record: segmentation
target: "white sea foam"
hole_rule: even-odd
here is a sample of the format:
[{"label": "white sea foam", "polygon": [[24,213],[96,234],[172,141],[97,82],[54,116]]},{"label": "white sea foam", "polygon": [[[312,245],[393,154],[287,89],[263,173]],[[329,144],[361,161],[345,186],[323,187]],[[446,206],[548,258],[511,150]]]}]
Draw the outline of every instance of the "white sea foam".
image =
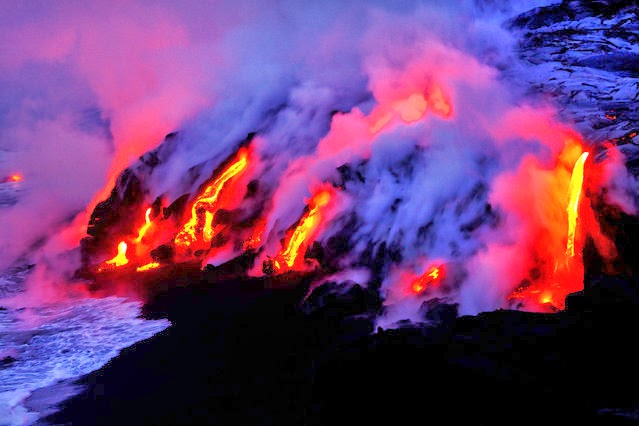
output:
[{"label": "white sea foam", "polygon": [[116,297],[98,299],[82,299],[34,308],[0,311],[0,353],[2,357],[9,356],[15,360],[0,367],[0,425],[29,425],[38,419],[38,413],[31,412],[22,404],[32,391],[55,384],[61,380],[78,377],[100,368],[118,354],[120,350],[142,340],[146,339],[167,328],[171,324],[166,320],[145,320],[139,317],[142,303]]}]

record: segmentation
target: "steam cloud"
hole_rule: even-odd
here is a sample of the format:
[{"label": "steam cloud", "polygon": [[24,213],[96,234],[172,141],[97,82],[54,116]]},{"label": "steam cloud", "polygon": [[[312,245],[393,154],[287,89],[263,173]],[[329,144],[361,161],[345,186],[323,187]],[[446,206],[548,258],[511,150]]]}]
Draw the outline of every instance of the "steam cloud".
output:
[{"label": "steam cloud", "polygon": [[[256,158],[244,180],[259,179],[263,199],[264,247],[256,265],[276,253],[288,228],[298,220],[315,189],[327,183],[342,187],[326,212],[315,240],[325,244],[331,237],[347,233],[350,249],[335,261],[343,270],[374,268],[373,279],[380,279],[387,306],[381,325],[407,318],[419,319],[422,299],[406,292],[406,274],[420,276],[433,261],[451,265],[446,292],[438,295],[460,304],[460,313],[471,313],[508,306],[507,297],[535,266],[535,258],[561,256],[563,242],[551,242],[543,255],[538,240],[564,232],[565,192],[549,193],[550,188],[564,188],[578,153],[570,147],[584,144],[568,123],[561,123],[550,105],[525,97],[516,82],[505,81],[498,70],[516,62],[509,33],[500,27],[502,19],[517,10],[497,11],[491,3],[402,2],[336,1],[307,5],[295,2],[222,1],[205,5],[200,2],[129,2],[82,4],[73,1],[0,5],[0,72],[0,88],[9,95],[0,104],[2,176],[18,171],[25,176],[17,204],[1,209],[0,268],[6,268],[43,245],[37,256],[40,265],[60,265],[59,260],[72,258],[93,207],[108,195],[122,169],[131,165],[142,175],[149,203],[159,196],[171,201],[197,188],[208,175],[189,180],[192,168],[211,171],[234,152],[249,132],[258,134],[252,142]],[[159,145],[165,134],[179,130],[177,142],[152,172],[135,159]],[[608,157],[609,181],[618,186],[625,180],[621,157]],[[40,286],[43,273],[32,275],[32,287]],[[76,263],[62,269],[72,271]]]}]

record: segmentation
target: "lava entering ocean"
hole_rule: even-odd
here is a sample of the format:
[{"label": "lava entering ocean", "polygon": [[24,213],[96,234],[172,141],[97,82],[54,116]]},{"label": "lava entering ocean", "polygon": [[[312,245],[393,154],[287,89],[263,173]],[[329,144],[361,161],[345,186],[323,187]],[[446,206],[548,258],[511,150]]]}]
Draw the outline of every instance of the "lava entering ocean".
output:
[{"label": "lava entering ocean", "polygon": [[[107,181],[116,182],[110,197],[95,207],[82,249],[83,276],[137,276],[152,280],[168,267],[218,265],[238,259],[251,259],[243,274],[262,276],[330,275],[341,271],[369,269],[371,278],[359,285],[372,287],[387,308],[380,316],[395,310],[396,316],[419,321],[422,302],[434,298],[459,305],[461,314],[503,308],[548,311],[564,308],[564,297],[582,287],[584,267],[581,254],[586,239],[592,238],[607,262],[615,255],[597,222],[591,199],[606,202],[612,186],[601,171],[620,157],[602,155],[602,146],[588,143],[550,107],[511,87],[499,72],[500,55],[487,61],[465,37],[451,37],[446,28],[422,26],[412,17],[382,12],[345,39],[346,50],[331,37],[322,40],[331,46],[304,47],[306,52],[339,52],[353,56],[357,60],[335,63],[332,73],[318,72],[317,61],[301,61],[293,79],[278,77],[269,84],[247,84],[247,75],[218,70],[229,84],[217,86],[215,100],[187,125],[133,163],[117,178],[111,174]],[[251,50],[268,64],[264,69],[280,70],[279,60]],[[226,51],[228,64],[242,65],[231,59],[237,50]],[[128,153],[117,151],[115,169]],[[430,13],[423,11],[425,21],[434,22]],[[123,133],[134,136],[136,128]]]},{"label": "lava entering ocean", "polygon": [[[468,105],[453,109],[454,92],[432,82],[427,65],[423,74],[399,71],[383,77],[398,80],[391,88],[388,82],[373,82],[373,93],[379,96],[378,104],[366,116],[358,110],[333,116],[331,130],[318,142],[315,152],[292,159],[286,168],[265,173],[257,161],[258,154],[267,164],[277,159],[267,149],[269,142],[267,134],[242,147],[219,166],[181,214],[179,209],[164,207],[161,217],[146,206],[143,224],[129,237],[119,235],[118,255],[97,271],[126,267],[139,273],[161,270],[164,265],[183,262],[202,262],[206,259],[230,259],[251,252],[258,264],[250,273],[276,275],[289,271],[323,270],[328,272],[361,264],[366,250],[379,250],[381,241],[398,252],[377,268],[383,282],[381,292],[387,303],[409,316],[415,301],[436,297],[463,303],[467,297],[488,284],[489,274],[500,283],[471,304],[471,310],[505,307],[539,311],[563,310],[565,296],[582,288],[584,268],[580,253],[587,235],[599,240],[599,246],[609,245],[594,220],[580,221],[580,210],[593,219],[592,206],[581,194],[591,172],[601,166],[597,161],[585,162],[589,155],[579,136],[542,111],[512,109],[487,130],[496,141],[486,145],[471,145],[453,133],[449,145],[433,133],[467,127],[463,114]],[[308,259],[307,251],[346,231],[351,233],[339,258]],[[484,167],[475,161],[496,147],[501,158],[515,163],[493,162],[473,184],[462,167]],[[293,206],[299,204],[299,197],[319,179],[329,183],[314,188],[301,217],[295,218]],[[397,272],[406,269],[418,270],[422,258],[442,260],[419,274]],[[525,123],[535,114],[545,121],[542,127],[530,130]],[[416,144],[397,145],[397,139],[416,139]],[[505,149],[502,139],[518,145],[516,150]],[[348,217],[354,218],[355,229],[344,229]],[[531,141],[531,150],[523,149],[518,139]],[[428,89],[416,92],[411,86],[424,84]],[[452,175],[445,168],[454,165],[457,171]],[[438,179],[451,175],[453,184]],[[347,202],[334,202],[337,195]],[[141,205],[156,204],[142,199]],[[296,224],[282,229],[286,222]]]},{"label": "lava entering ocean", "polygon": [[[571,158],[578,155],[569,177],[561,169],[561,165],[554,171],[557,178],[556,183],[565,195],[565,209],[566,217],[563,238],[561,233],[551,236],[552,240],[547,242],[546,250],[551,251],[552,241],[565,241],[565,247],[561,255],[558,250],[551,252],[554,263],[551,268],[551,263],[535,265],[535,275],[531,274],[530,278],[510,295],[509,299],[525,305],[540,306],[532,309],[563,309],[566,296],[570,293],[580,290],[583,286],[583,276],[584,266],[581,256],[575,257],[575,250],[581,254],[584,239],[581,234],[589,231],[583,227],[579,228],[578,224],[581,196],[584,179],[584,167],[589,154],[569,145],[565,151],[571,151]],[[584,209],[588,209],[591,207],[585,204]],[[560,232],[562,227],[556,228]],[[563,179],[558,176],[563,174]]]},{"label": "lava entering ocean", "polygon": [[[565,309],[567,296],[584,288],[584,275],[602,280],[619,265],[613,242],[621,233],[607,216],[612,210],[635,215],[639,180],[629,175],[622,145],[633,146],[638,133],[628,106],[637,89],[633,74],[623,65],[622,76],[601,58],[619,47],[619,62],[636,47],[625,33],[632,34],[632,11],[561,23],[558,39],[574,32],[574,43],[592,44],[589,25],[607,26],[620,40],[596,45],[603,56],[590,59],[562,45],[552,55],[536,46],[551,36],[539,14],[523,19],[530,27],[516,35],[516,23],[502,14],[511,6],[492,1],[450,2],[318,2],[312,6],[280,1],[261,5],[222,0],[213,2],[131,1],[94,3],[84,9],[71,2],[8,2],[0,8],[10,25],[0,26],[3,101],[0,113],[4,130],[0,148],[0,271],[25,271],[23,281],[2,280],[0,294],[16,300],[14,307],[50,306],[61,301],[84,306],[112,305],[98,297],[147,294],[212,274],[241,285],[245,282],[307,286],[340,295],[361,290],[371,324],[386,327],[429,321],[428,310],[437,304],[454,305],[458,316],[500,309],[551,312]],[[574,8],[576,17],[589,12],[582,2],[562,2],[558,15]],[[124,317],[138,318],[133,306]]]}]

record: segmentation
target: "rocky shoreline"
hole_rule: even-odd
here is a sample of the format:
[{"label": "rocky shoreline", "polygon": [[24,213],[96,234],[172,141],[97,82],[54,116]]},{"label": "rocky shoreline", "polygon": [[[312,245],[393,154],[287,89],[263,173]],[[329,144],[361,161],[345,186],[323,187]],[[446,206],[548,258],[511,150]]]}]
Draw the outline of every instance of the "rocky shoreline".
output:
[{"label": "rocky shoreline", "polygon": [[165,315],[174,325],[148,340],[132,345],[101,369],[79,380],[86,390],[62,405],[62,410],[43,420],[48,424],[209,424],[312,425],[341,424],[350,421],[377,423],[387,419],[402,424],[413,418],[493,424],[497,422],[588,422],[592,424],[634,424],[639,394],[631,391],[639,378],[633,366],[638,355],[632,337],[638,321],[636,303],[596,291],[571,296],[567,311],[556,314],[537,314],[514,311],[495,311],[472,317],[457,317],[454,306],[442,305],[430,310],[429,325],[413,325],[391,330],[373,330],[370,309],[375,309],[365,291],[355,286],[345,295],[333,298],[329,292],[300,304],[310,280],[291,276],[286,283],[263,279],[216,279],[215,271],[209,271],[188,285],[165,288],[153,295],[144,308],[149,319]]}]

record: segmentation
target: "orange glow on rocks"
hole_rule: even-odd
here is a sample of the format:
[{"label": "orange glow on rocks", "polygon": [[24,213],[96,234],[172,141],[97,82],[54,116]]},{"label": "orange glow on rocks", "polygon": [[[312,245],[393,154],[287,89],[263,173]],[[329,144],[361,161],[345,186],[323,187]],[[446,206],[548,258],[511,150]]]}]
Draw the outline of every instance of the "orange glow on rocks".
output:
[{"label": "orange glow on rocks", "polygon": [[299,222],[291,234],[287,238],[282,251],[274,258],[273,263],[276,272],[283,272],[287,270],[293,269],[297,266],[301,267],[303,262],[303,254],[317,232],[322,221],[322,209],[331,201],[332,195],[331,190],[325,188],[320,190],[314,194],[308,204],[308,209]]},{"label": "orange glow on rocks", "polygon": [[215,233],[214,215],[219,209],[220,196],[226,184],[246,170],[248,163],[249,152],[247,148],[241,148],[232,163],[226,167],[218,177],[202,191],[192,204],[190,216],[180,232],[175,236],[174,241],[177,247],[186,248],[197,242],[210,242]]},{"label": "orange glow on rocks", "polygon": [[118,253],[115,257],[105,262],[106,264],[113,265],[116,267],[119,267],[127,264],[130,262],[126,256],[127,249],[128,247],[126,241],[122,241],[118,244],[117,249]]},{"label": "orange glow on rocks", "polygon": [[418,294],[421,293],[427,289],[437,285],[441,282],[445,275],[445,269],[443,265],[439,266],[433,266],[428,269],[425,273],[413,281],[411,285],[411,289],[413,292]]}]

